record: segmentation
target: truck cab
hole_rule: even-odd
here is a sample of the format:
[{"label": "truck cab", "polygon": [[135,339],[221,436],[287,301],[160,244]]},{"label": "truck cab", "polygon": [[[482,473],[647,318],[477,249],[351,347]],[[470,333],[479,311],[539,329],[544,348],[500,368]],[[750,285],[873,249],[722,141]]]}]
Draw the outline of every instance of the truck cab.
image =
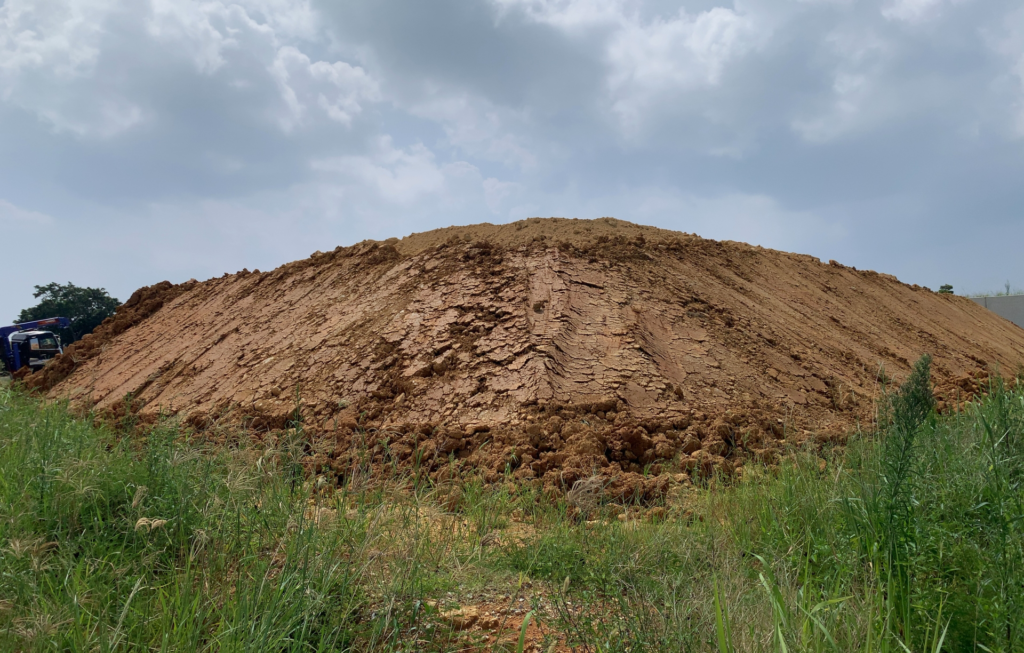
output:
[{"label": "truck cab", "polygon": [[49,331],[36,330],[12,333],[9,337],[9,342],[12,349],[17,348],[19,354],[18,358],[22,366],[28,365],[34,372],[43,367],[57,355],[63,353],[63,351],[59,337]]},{"label": "truck cab", "polygon": [[41,327],[69,328],[71,322],[65,317],[56,317],[13,325],[0,328],[0,370],[12,374],[25,367],[34,372],[42,368],[58,355],[63,353],[62,345],[59,337],[52,332]]}]

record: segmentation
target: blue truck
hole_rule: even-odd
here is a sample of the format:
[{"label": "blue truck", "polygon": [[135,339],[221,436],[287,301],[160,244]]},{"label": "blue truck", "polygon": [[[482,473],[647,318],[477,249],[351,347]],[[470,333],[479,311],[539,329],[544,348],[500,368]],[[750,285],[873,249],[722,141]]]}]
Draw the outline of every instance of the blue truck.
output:
[{"label": "blue truck", "polygon": [[0,328],[0,354],[3,360],[3,370],[11,374],[26,366],[33,371],[39,370],[57,355],[63,353],[62,345],[58,336],[44,327],[68,328],[71,322],[63,316],[22,323]]}]

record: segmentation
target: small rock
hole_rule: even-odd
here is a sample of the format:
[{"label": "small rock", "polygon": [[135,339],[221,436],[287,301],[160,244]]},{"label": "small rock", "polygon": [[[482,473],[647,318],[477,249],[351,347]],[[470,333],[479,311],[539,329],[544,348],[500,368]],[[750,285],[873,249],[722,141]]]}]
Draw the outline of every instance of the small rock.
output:
[{"label": "small rock", "polygon": [[705,448],[712,456],[721,456],[726,451],[727,447],[726,443],[721,440],[712,440],[707,442]]},{"label": "small rock", "polygon": [[692,435],[688,435],[685,439],[680,449],[684,454],[689,455],[701,449],[702,445],[699,439]]},{"label": "small rock", "polygon": [[479,612],[477,608],[472,606],[466,606],[459,609],[446,611],[441,614],[441,618],[455,630],[465,630],[471,628],[479,619]]},{"label": "small rock", "polygon": [[466,437],[470,437],[475,434],[481,432],[488,432],[490,429],[490,427],[484,424],[480,423],[472,423],[466,427],[464,432]]}]

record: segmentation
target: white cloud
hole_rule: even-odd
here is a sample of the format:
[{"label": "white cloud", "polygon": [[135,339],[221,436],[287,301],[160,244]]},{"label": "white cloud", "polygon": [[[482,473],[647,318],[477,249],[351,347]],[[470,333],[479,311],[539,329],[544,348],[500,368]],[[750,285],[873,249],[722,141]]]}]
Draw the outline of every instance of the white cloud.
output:
[{"label": "white cloud", "polygon": [[115,92],[108,92],[83,105],[73,94],[87,84],[94,72],[100,55],[106,22],[119,9],[113,0],[52,0],[45,2],[30,0],[7,0],[0,8],[0,97],[4,101],[32,112],[47,121],[58,131],[68,131],[80,136],[95,135],[105,137],[125,131],[142,121],[143,111],[135,103]]},{"label": "white cloud", "polygon": [[[269,26],[280,39],[293,40],[312,40],[316,38],[322,28],[322,21],[312,7],[309,0],[231,0],[231,4],[237,4],[245,7],[248,14],[252,16],[258,16],[265,24]],[[205,4],[211,0],[201,0]]]},{"label": "white cloud", "polygon": [[806,140],[815,143],[826,143],[842,137],[864,125],[864,112],[873,96],[873,80],[866,75],[840,72],[835,75],[832,87],[833,97],[826,110],[813,117],[793,120],[792,128]]},{"label": "white cloud", "polygon": [[[137,61],[157,62],[167,71],[179,60],[189,61],[200,75],[210,76],[225,73],[220,81],[234,88],[260,89],[276,83],[285,106],[264,107],[288,130],[306,122],[309,107],[317,107],[326,118],[349,125],[366,103],[379,100],[378,84],[364,69],[343,61],[314,61],[300,49],[319,36],[322,27],[307,0],[147,0],[8,0],[0,5],[0,100],[33,113],[57,130],[97,139],[113,137],[158,117],[164,107],[152,105],[138,84]],[[107,50],[118,52],[113,56],[102,57]]]},{"label": "white cloud", "polygon": [[751,17],[723,7],[714,8],[691,16],[682,9],[677,16],[667,20],[658,19],[648,24],[626,20],[608,45],[607,57],[610,70],[607,82],[613,101],[613,108],[629,125],[637,122],[648,105],[665,95],[717,85],[720,81],[725,68],[729,63],[761,45],[767,37]]},{"label": "white cloud", "polygon": [[475,165],[461,160],[439,162],[434,152],[419,142],[404,148],[394,146],[391,136],[380,136],[368,153],[316,160],[311,165],[318,174],[316,181],[303,187],[302,196],[314,198],[319,211],[334,215],[338,219],[349,219],[354,215],[368,216],[374,222],[381,216],[396,224],[409,222],[413,215],[437,216],[442,209],[452,221],[457,215],[470,216],[469,222],[477,222],[492,216],[507,219],[510,205],[520,199],[524,190],[521,183],[483,176]]},{"label": "white cloud", "polygon": [[380,97],[379,87],[376,81],[361,68],[344,62],[329,63],[324,61],[312,62],[310,58],[295,47],[285,46],[279,50],[270,70],[287,108],[287,113],[279,119],[282,127],[286,132],[303,123],[308,107],[315,103],[331,119],[349,126],[353,118],[361,112],[363,103],[379,101]]},{"label": "white cloud", "polygon": [[374,151],[368,155],[353,155],[315,161],[311,164],[314,170],[331,173],[345,186],[356,185],[370,190],[380,199],[388,203],[406,205],[422,200],[424,196],[441,194],[449,183],[451,178],[465,174],[468,163],[438,164],[433,153],[424,145],[417,143],[406,149],[396,148],[388,135],[378,138]]},{"label": "white cloud", "polygon": [[1003,25],[999,31],[986,34],[986,42],[990,50],[998,56],[1004,67],[1004,73],[997,78],[996,86],[1001,87],[1009,98],[1010,126],[1011,131],[1017,138],[1024,138],[1024,10],[1017,10],[1006,17]]},{"label": "white cloud", "polygon": [[16,225],[48,225],[53,223],[53,218],[46,214],[24,209],[17,206],[6,200],[0,199],[0,222]]},{"label": "white cloud", "polygon": [[318,35],[320,27],[308,0],[239,0],[235,2],[194,2],[175,0],[152,0],[153,11],[147,23],[150,34],[192,58],[198,70],[210,75],[229,65],[229,58],[238,63],[239,73],[231,72],[235,85],[246,85],[237,75],[245,75],[242,59],[254,60],[265,68],[275,83],[284,105],[284,111],[276,114],[277,121],[285,132],[308,123],[310,107],[317,107],[330,119],[348,126],[362,110],[365,103],[379,101],[379,83],[362,68],[343,61],[313,61],[299,46]]},{"label": "white cloud", "polygon": [[522,184],[512,182],[502,181],[495,178],[488,178],[483,180],[482,184],[484,191],[485,202],[492,213],[500,215],[510,199],[521,196],[525,190]]},{"label": "white cloud", "polygon": [[751,19],[730,9],[717,7],[691,17],[683,12],[671,20],[657,20],[647,25],[626,23],[610,44],[608,55],[613,69],[608,83],[614,88],[635,87],[649,90],[667,86],[686,87],[718,83],[724,66],[732,59],[756,45],[757,32]]},{"label": "white cloud", "polygon": [[943,0],[893,0],[882,9],[882,15],[889,20],[901,21],[909,23],[916,23],[930,18],[943,4]]},{"label": "white cloud", "polygon": [[927,99],[926,95],[916,97],[888,81],[888,68],[896,54],[893,45],[871,29],[859,28],[838,28],[825,37],[824,44],[834,63],[831,72],[831,82],[828,95],[821,95],[806,104],[799,115],[791,120],[790,127],[805,140],[814,143],[827,143],[868,130],[905,111],[911,111],[917,103]]},{"label": "white cloud", "polygon": [[[147,21],[148,32],[154,39],[179,46],[181,54],[191,57],[199,71],[210,75],[225,64],[223,50],[228,47],[238,47],[238,41],[230,35],[240,27],[231,23],[242,23],[246,27],[260,29],[258,25],[254,24],[240,6],[229,7],[221,3],[178,2],[171,0],[151,0],[152,13]],[[224,32],[213,24],[218,23],[226,26]],[[269,28],[264,28],[267,35],[271,35]]]},{"label": "white cloud", "polygon": [[650,20],[641,19],[637,4],[619,0],[492,0],[498,7],[501,15],[518,8],[531,20],[553,26],[571,34],[593,29],[603,29],[606,33],[603,56],[606,67],[606,86],[611,107],[627,130],[634,130],[642,120],[646,111],[661,100],[719,84],[728,65],[764,44],[771,37],[772,27],[766,20],[756,20],[752,14],[721,6],[691,14],[684,7],[668,17],[657,16]]},{"label": "white cloud", "polygon": [[[111,0],[52,0],[48,2],[33,0],[7,0],[0,8],[0,74],[9,79],[25,71],[45,71],[62,79],[90,73],[97,59],[104,20],[116,4]],[[9,96],[13,89],[4,88],[4,95]]]},{"label": "white cloud", "polygon": [[293,40],[314,38],[318,29],[316,16],[307,0],[236,0],[227,2],[206,0],[150,0],[151,12],[146,24],[150,36],[181,48],[181,52],[192,57],[198,70],[211,74],[225,64],[225,52],[251,46],[253,37],[263,41],[272,52],[282,44]]},{"label": "white cloud", "polygon": [[520,9],[532,20],[567,30],[583,29],[604,25],[621,23],[627,10],[627,3],[623,0],[492,0],[502,15],[514,9]]},{"label": "white cloud", "polygon": [[429,97],[410,106],[408,110],[413,115],[433,121],[442,125],[449,144],[468,155],[489,161],[499,162],[521,170],[532,170],[538,165],[537,156],[524,142],[520,134],[526,131],[523,127],[529,121],[523,114],[491,103],[463,92],[443,92],[435,89]]}]

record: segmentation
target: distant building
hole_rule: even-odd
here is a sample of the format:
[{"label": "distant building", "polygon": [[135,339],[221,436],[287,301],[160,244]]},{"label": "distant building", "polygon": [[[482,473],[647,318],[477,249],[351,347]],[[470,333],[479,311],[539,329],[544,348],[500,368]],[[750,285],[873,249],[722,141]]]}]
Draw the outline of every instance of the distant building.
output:
[{"label": "distant building", "polygon": [[975,297],[971,299],[1000,316],[1024,328],[1024,295],[1010,295],[1002,296]]}]

